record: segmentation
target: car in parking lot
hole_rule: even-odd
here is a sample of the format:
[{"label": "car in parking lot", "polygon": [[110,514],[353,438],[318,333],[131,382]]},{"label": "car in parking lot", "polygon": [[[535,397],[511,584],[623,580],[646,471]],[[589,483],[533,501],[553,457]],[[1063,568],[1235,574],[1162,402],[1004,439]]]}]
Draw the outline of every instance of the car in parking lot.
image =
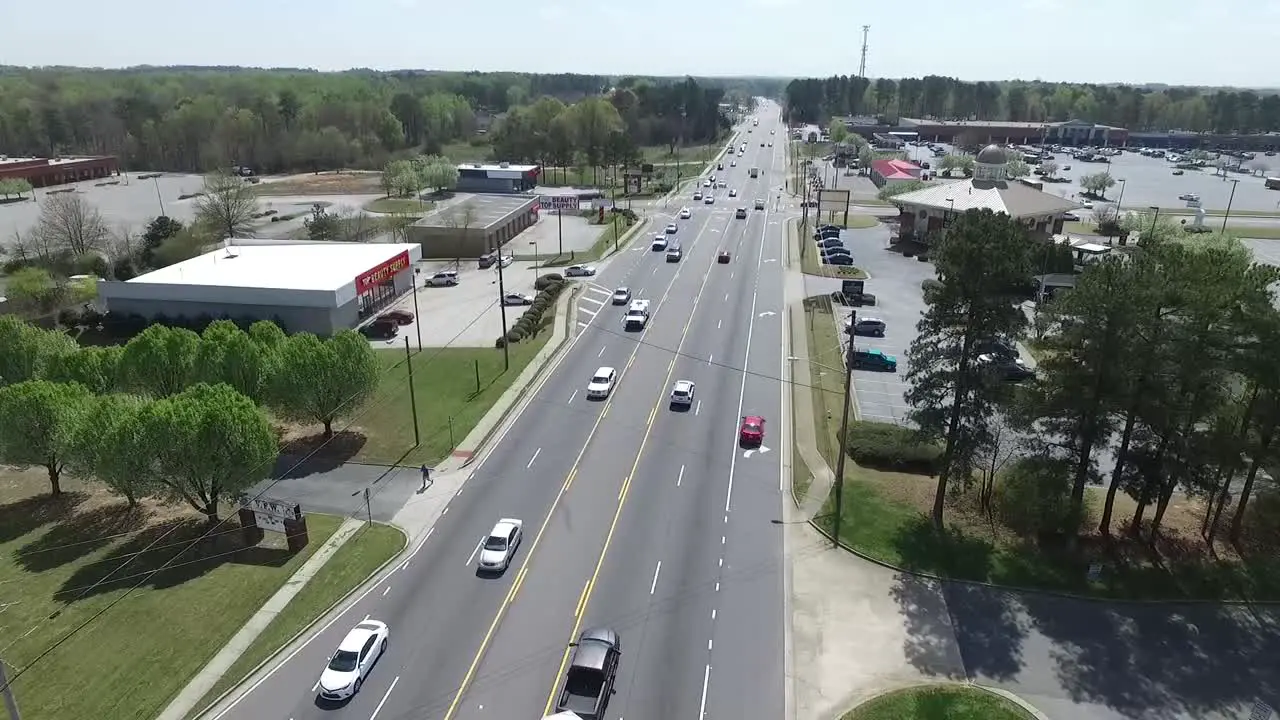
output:
[{"label": "car in parking lot", "polygon": [[574,265],[567,267],[564,274],[568,277],[583,277],[594,276],[596,273],[596,269],[594,266],[584,265]]},{"label": "car in parking lot", "polygon": [[763,442],[765,435],[765,419],[761,416],[753,415],[749,415],[741,418],[739,430],[739,441],[741,445],[748,446],[759,446]]},{"label": "car in parking lot", "polygon": [[728,197],[732,198],[737,197],[738,194],[736,189],[730,189],[728,192]]},{"label": "car in parking lot", "polygon": [[532,305],[534,301],[533,296],[517,293],[508,293],[503,296],[502,301],[505,306],[519,306]]},{"label": "car in parking lot", "polygon": [[1009,382],[1019,382],[1033,378],[1037,375],[1034,370],[1029,367],[1018,357],[1003,357],[992,354],[982,354],[977,359],[978,363],[991,369],[999,379]]},{"label": "car in parking lot", "polygon": [[614,290],[612,297],[612,305],[625,305],[631,300],[631,291],[626,287],[620,287]]},{"label": "car in parking lot", "polygon": [[593,376],[588,384],[586,392],[588,398],[607,398],[609,395],[615,383],[617,374],[614,368],[605,366],[599,368]]},{"label": "car in parking lot", "polygon": [[342,640],[321,675],[317,687],[321,698],[332,701],[346,700],[357,694],[377,661],[384,653],[389,643],[389,629],[386,624],[376,620],[366,619],[356,625]]},{"label": "car in parking lot", "polygon": [[692,198],[695,201],[700,201],[704,198],[700,191],[694,191]]},{"label": "car in parking lot", "polygon": [[1017,358],[1019,354],[1014,344],[1002,339],[995,338],[993,339],[980,339],[974,343],[974,352],[978,355],[992,355],[998,358]]},{"label": "car in parking lot", "polygon": [[670,403],[674,406],[688,407],[693,404],[695,393],[695,385],[692,381],[684,380],[677,380],[673,386],[671,393]]},{"label": "car in parking lot", "polygon": [[820,248],[839,247],[844,247],[843,242],[838,238],[826,238],[818,240],[815,244]]},{"label": "car in parking lot", "polygon": [[398,325],[408,325],[413,323],[415,319],[414,313],[407,310],[396,309],[385,312],[378,316],[378,321],[383,321],[392,322]]},{"label": "car in parking lot", "polygon": [[668,243],[667,238],[663,235],[655,236],[651,244],[651,250],[656,252],[666,250]]},{"label": "car in parking lot", "polygon": [[884,337],[886,329],[886,324],[882,319],[868,317],[858,318],[851,316],[846,320],[844,332],[859,336],[863,336]]},{"label": "car in parking lot", "polygon": [[373,322],[363,326],[358,330],[361,334],[370,339],[389,339],[395,337],[399,332],[399,323],[392,321],[379,318]]},{"label": "car in parking lot", "polygon": [[713,195],[708,194],[704,198],[704,204],[709,205],[714,204],[715,199]]},{"label": "car in parking lot", "polygon": [[686,207],[681,209],[679,213],[679,219],[691,219],[691,213],[690,209]]},{"label": "car in parking lot", "polygon": [[835,266],[853,266],[853,260],[850,255],[838,254],[834,254],[832,255],[824,255],[822,258],[822,263]]},{"label": "car in parking lot", "polygon": [[498,521],[483,542],[482,547],[478,555],[477,566],[479,570],[499,573],[507,570],[522,539],[522,519],[505,518]]},{"label": "car in parking lot", "polygon": [[852,354],[852,360],[855,369],[865,369],[889,372],[897,372],[897,362],[896,357],[875,349],[855,349]]},{"label": "car in parking lot", "polygon": [[427,279],[424,284],[427,286],[438,287],[455,286],[459,284],[459,277],[457,271],[442,271],[434,274]]},{"label": "car in parking lot", "polygon": [[673,223],[669,224],[665,227],[665,234],[676,234],[678,231],[678,226]]}]

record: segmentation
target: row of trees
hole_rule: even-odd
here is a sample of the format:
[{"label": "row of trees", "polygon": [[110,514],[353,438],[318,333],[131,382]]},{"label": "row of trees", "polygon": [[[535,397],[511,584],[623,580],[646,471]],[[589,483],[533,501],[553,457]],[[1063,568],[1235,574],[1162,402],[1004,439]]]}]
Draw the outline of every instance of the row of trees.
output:
[{"label": "row of trees", "polygon": [[1043,82],[967,82],[944,76],[877,80],[844,75],[818,79],[793,79],[785,89],[785,102],[791,122],[823,123],[832,116],[867,115],[899,117],[1037,122],[1049,122],[1076,119],[1133,129],[1156,131],[1177,130],[1250,133],[1280,132],[1280,95],[1249,90],[1182,88],[1153,89],[1141,87]]},{"label": "row of trees", "polygon": [[436,155],[421,155],[413,158],[393,161],[385,166],[381,176],[381,187],[388,196],[402,197],[415,196],[428,189],[434,191],[451,190],[456,187],[459,175],[457,165],[447,157]]},{"label": "row of trees", "polygon": [[[1275,442],[1280,423],[1280,319],[1270,287],[1280,278],[1277,268],[1255,263],[1248,249],[1230,237],[1183,236],[1175,225],[1147,215],[1128,218],[1143,231],[1139,245],[1113,254],[1079,275],[1075,288],[1038,307],[1031,334],[1043,352],[1037,379],[1025,385],[1009,385],[979,357],[992,343],[1022,336],[1030,328],[1021,304],[1041,267],[1039,249],[1019,224],[991,211],[969,211],[960,216],[931,254],[938,278],[925,284],[926,308],[909,351],[910,417],[924,437],[942,446],[932,521],[941,527],[946,493],[967,487],[1015,428],[1027,428],[1019,443],[1039,467],[1053,470],[1035,474],[1035,495],[1060,499],[1030,508],[1039,530],[1076,537],[1085,514],[1084,491],[1089,482],[1106,482],[1107,490],[1099,530],[1109,534],[1117,492],[1128,494],[1138,503],[1134,530],[1148,517],[1153,538],[1176,491],[1208,500],[1202,528],[1211,543],[1225,509],[1231,507],[1229,533],[1237,539],[1260,472],[1276,460]],[[1104,476],[1097,462],[1105,449],[1114,447],[1115,463]]]},{"label": "row of trees", "polygon": [[24,179],[0,179],[0,200],[6,200],[17,197],[21,197],[32,193],[33,187],[30,182]]},{"label": "row of trees", "polygon": [[382,168],[398,150],[417,149],[436,154],[450,141],[472,138],[496,117],[546,96],[570,103],[599,95],[611,87],[627,88],[636,98],[633,132],[640,143],[669,134],[661,129],[680,117],[658,112],[679,102],[686,110],[689,137],[699,137],[711,131],[707,103],[713,109],[727,90],[738,98],[781,93],[779,80],[702,80],[714,88],[702,94],[693,80],[623,78],[615,82],[603,76],[573,74],[377,72],[363,70],[337,73],[229,68],[144,68],[117,70],[0,68],[0,153],[17,155],[110,154],[121,157],[125,167],[196,172],[241,165],[265,172],[348,166]]},{"label": "row of trees", "polygon": [[79,347],[69,337],[5,316],[0,319],[0,462],[45,468],[53,495],[61,492],[60,479],[68,468],[78,476],[96,478],[132,502],[154,493],[185,502],[216,521],[220,502],[234,497],[271,472],[277,449],[271,417],[323,425],[325,437],[331,437],[335,420],[358,409],[376,390],[380,373],[377,359],[368,342],[351,330],[326,340],[304,333],[287,336],[275,324],[261,320],[244,330],[229,321],[215,321],[200,333],[154,324],[122,346]]}]

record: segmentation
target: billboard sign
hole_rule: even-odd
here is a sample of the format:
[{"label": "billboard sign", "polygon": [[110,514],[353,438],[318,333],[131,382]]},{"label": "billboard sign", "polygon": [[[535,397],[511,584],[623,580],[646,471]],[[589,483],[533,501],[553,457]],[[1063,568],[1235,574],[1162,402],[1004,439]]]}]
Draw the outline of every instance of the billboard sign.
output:
[{"label": "billboard sign", "polygon": [[842,213],[848,212],[851,201],[851,190],[827,189],[818,190],[818,195],[819,211],[823,212]]},{"label": "billboard sign", "polygon": [[285,522],[296,522],[301,520],[302,516],[300,504],[276,500],[262,496],[254,498],[243,493],[239,498],[240,505],[254,513],[256,525],[261,529],[285,533]]},{"label": "billboard sign", "polygon": [[355,282],[357,295],[361,295],[375,287],[392,281],[396,274],[410,267],[411,264],[408,251],[403,251],[394,257],[357,276]]},{"label": "billboard sign", "polygon": [[547,196],[545,195],[540,198],[541,207],[545,209],[554,210],[571,210],[575,211],[579,209],[581,202],[579,196],[575,195]]}]

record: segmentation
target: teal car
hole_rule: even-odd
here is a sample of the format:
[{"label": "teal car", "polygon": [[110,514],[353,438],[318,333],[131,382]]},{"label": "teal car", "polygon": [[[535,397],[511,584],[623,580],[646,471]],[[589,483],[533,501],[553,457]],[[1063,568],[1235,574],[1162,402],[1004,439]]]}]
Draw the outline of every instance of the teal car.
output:
[{"label": "teal car", "polygon": [[853,353],[853,363],[855,369],[865,369],[889,372],[897,372],[897,361],[895,356],[886,354],[879,350],[861,350],[855,349]]}]

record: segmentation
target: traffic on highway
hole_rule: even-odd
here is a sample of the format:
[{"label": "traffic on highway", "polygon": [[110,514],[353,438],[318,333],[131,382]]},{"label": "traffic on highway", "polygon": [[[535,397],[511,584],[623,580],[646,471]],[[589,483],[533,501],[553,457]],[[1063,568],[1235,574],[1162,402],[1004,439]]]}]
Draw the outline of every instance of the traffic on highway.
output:
[{"label": "traffic on highway", "polygon": [[782,717],[784,713],[784,575],[781,518],[784,500],[780,441],[789,422],[783,396],[785,224],[771,203],[785,177],[784,143],[772,143],[781,126],[777,104],[762,101],[756,113],[734,129],[734,139],[692,184],[681,185],[651,219],[651,233],[581,275],[576,332],[530,392],[429,533],[381,578],[253,679],[240,695],[208,716],[216,720],[537,718],[569,710],[582,719]]}]

